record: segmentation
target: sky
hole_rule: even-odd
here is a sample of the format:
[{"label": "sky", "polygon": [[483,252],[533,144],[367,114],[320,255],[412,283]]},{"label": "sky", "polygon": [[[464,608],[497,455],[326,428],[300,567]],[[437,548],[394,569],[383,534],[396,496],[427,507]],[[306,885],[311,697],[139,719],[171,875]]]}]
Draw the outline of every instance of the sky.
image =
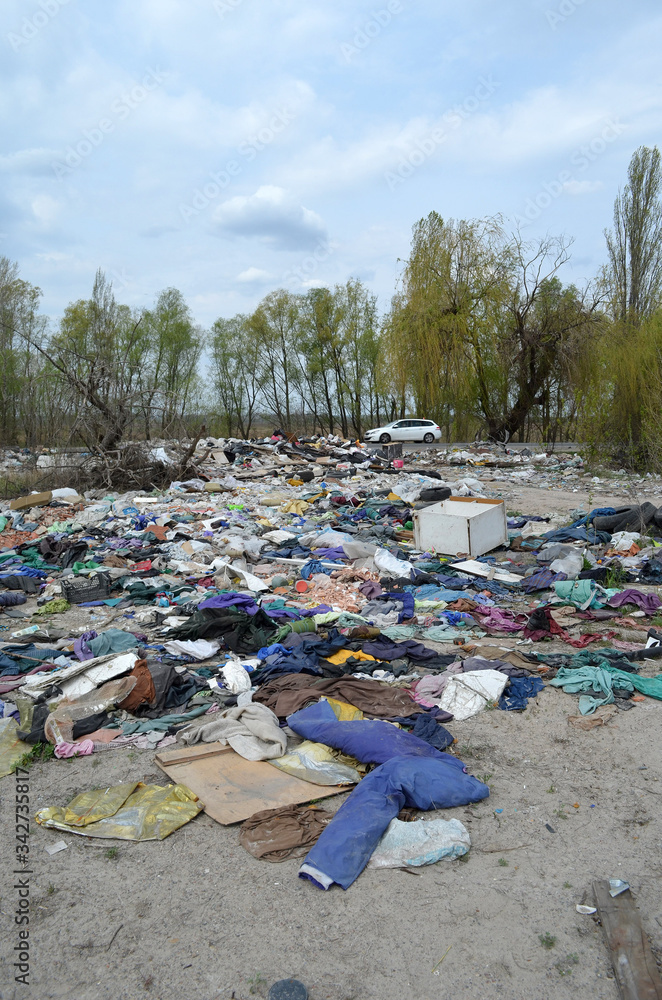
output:
[{"label": "sky", "polygon": [[252,310],[267,292],[283,286],[295,292],[359,277],[377,295],[381,311],[387,309],[399,279],[415,222],[434,209],[447,219],[503,214],[508,228],[519,227],[526,239],[563,234],[573,238],[572,258],[559,277],[582,285],[594,278],[605,258],[604,234],[632,154],[639,145],[662,145],[662,12],[655,0],[626,5],[620,0],[403,0],[101,0],[3,0],[0,12],[0,122],[0,254],[18,262],[22,277],[43,289],[42,310],[56,321],[69,301],[89,297],[97,267],[105,270],[119,300],[135,307],[151,306],[160,290],[173,285],[182,291],[198,323],[207,328],[218,318]]}]

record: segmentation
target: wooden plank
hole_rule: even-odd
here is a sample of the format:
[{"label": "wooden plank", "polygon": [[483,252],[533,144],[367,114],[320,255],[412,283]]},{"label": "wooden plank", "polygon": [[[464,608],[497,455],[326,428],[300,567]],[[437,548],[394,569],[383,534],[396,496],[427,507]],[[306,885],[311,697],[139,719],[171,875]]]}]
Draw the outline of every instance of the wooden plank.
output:
[{"label": "wooden plank", "polygon": [[623,1000],[662,1000],[662,983],[650,945],[633,898],[629,890],[613,898],[609,894],[609,881],[600,881],[593,884],[597,909],[602,923],[615,974]]},{"label": "wooden plank", "polygon": [[186,785],[205,805],[205,812],[222,825],[241,822],[261,810],[272,809],[333,796],[347,790],[347,786],[328,786],[316,785],[285,773],[267,762],[248,761],[221,743],[210,743],[169,751],[156,755],[155,762],[173,781]]}]

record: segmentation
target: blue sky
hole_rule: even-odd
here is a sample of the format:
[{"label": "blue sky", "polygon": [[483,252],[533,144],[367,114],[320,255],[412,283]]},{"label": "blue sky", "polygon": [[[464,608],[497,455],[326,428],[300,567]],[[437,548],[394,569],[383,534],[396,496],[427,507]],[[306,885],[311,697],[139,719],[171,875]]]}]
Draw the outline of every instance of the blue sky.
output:
[{"label": "blue sky", "polygon": [[502,213],[528,236],[565,233],[576,240],[564,278],[582,283],[593,277],[604,259],[603,229],[611,223],[613,201],[636,146],[662,144],[662,11],[652,0],[626,6],[617,0],[452,0],[378,0],[374,4],[334,0],[3,0],[0,14],[2,147],[0,151],[0,253],[18,261],[22,276],[43,288],[43,310],[56,319],[70,300],[89,296],[96,267],[106,269],[120,300],[135,306],[150,305],[161,288],[180,287],[200,324],[249,310],[271,289],[284,286],[296,291],[359,276],[379,297],[380,308],[387,308],[409,245],[412,224],[433,209],[445,217],[466,218]]}]

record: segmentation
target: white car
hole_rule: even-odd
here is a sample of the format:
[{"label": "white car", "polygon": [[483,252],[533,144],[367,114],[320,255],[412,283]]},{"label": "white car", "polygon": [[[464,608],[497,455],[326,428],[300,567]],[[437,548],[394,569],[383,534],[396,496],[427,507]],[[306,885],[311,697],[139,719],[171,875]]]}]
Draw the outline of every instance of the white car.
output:
[{"label": "white car", "polygon": [[442,435],[439,427],[434,421],[418,419],[401,419],[368,431],[364,434],[364,440],[371,443],[376,442],[384,444],[391,442],[406,442],[411,441],[422,442],[430,444],[441,439]]}]

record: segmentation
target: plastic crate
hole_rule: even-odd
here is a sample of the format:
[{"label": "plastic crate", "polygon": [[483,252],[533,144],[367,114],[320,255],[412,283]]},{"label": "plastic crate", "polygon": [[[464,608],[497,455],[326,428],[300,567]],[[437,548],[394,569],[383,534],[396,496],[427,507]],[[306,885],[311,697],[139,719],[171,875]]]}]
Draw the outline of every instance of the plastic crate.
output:
[{"label": "plastic crate", "polygon": [[71,604],[78,604],[107,599],[110,595],[110,585],[107,578],[100,575],[89,577],[75,577],[71,579],[64,579],[60,580],[63,597]]}]

